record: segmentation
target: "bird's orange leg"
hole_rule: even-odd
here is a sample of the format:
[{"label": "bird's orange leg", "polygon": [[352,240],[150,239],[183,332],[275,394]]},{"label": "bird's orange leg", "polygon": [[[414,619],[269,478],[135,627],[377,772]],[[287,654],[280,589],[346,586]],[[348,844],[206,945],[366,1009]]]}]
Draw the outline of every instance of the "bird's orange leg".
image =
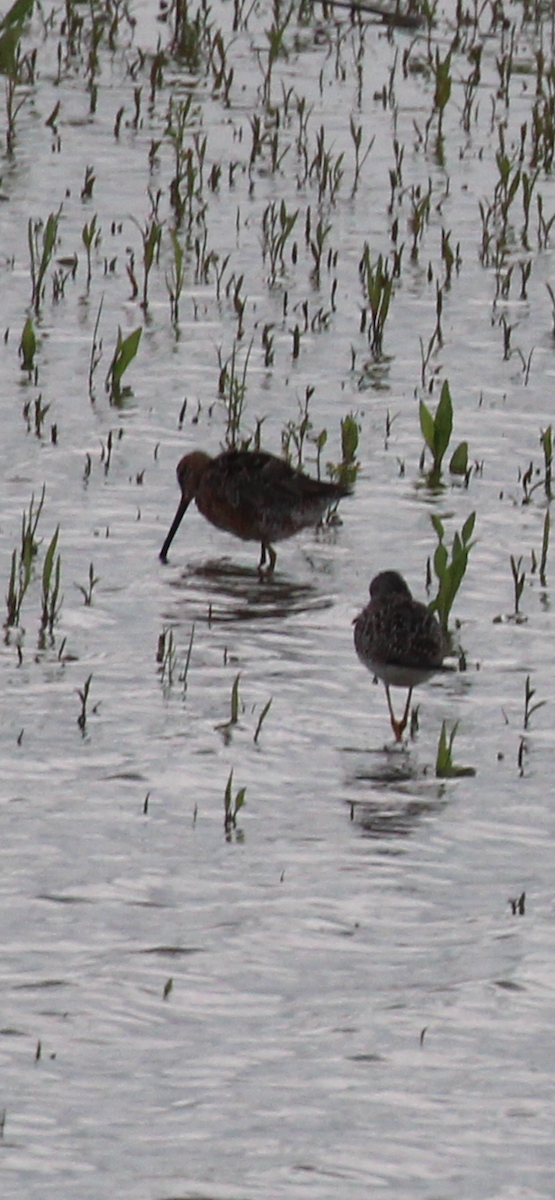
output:
[{"label": "bird's orange leg", "polygon": [[412,688],[409,689],[403,716],[400,721],[396,719],[392,705],[389,686],[385,685],[386,694],[391,724],[395,737],[396,742],[401,742],[404,731],[408,722],[412,692]]}]

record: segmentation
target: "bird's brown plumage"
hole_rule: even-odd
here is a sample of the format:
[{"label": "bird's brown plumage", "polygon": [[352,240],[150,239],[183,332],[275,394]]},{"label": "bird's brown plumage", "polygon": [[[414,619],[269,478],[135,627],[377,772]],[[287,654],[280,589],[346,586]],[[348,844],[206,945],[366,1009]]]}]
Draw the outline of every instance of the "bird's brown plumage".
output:
[{"label": "bird's brown plumage", "polygon": [[[389,570],[378,574],[370,583],[370,602],[354,621],[354,639],[356,652],[365,666],[384,682],[392,726],[397,740],[400,740],[408,719],[408,714],[413,687],[429,678],[433,673],[441,668],[447,649],[446,637],[438,621],[425,605],[414,599],[405,581],[398,572]],[[391,686],[407,687],[409,691],[404,715],[400,722],[394,717],[389,690]]]},{"label": "bird's brown plumage", "polygon": [[161,561],[166,561],[168,550],[190,502],[194,499],[199,510],[213,525],[242,539],[261,542],[260,568],[268,555],[270,573],[274,568],[276,556],[272,544],[292,536],[305,527],[316,525],[322,518],[328,507],[352,491],[349,486],[314,479],[293,468],[284,460],[265,452],[229,450],[213,458],[198,450],[183,457],[177,466],[177,476],[182,495],[177,511],[160,553]]}]

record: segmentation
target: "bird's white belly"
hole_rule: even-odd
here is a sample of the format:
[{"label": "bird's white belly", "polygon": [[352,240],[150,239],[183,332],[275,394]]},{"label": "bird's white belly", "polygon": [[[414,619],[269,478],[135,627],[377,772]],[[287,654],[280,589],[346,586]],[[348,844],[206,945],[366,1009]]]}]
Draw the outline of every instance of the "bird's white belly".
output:
[{"label": "bird's white belly", "polygon": [[389,664],[372,661],[360,656],[364,666],[389,687],[412,688],[426,681],[435,673],[437,669],[417,668],[393,664]]}]

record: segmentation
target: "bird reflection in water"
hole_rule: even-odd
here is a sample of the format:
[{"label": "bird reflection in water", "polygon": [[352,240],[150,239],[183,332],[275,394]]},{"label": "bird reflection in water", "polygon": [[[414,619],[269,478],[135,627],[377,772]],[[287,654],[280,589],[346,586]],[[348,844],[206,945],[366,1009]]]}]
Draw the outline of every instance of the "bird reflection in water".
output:
[{"label": "bird reflection in water", "polygon": [[277,619],[303,612],[325,610],[333,605],[335,597],[323,589],[319,579],[301,581],[273,575],[266,578],[264,587],[260,588],[260,579],[257,569],[241,567],[227,559],[209,561],[197,566],[190,566],[178,577],[171,580],[170,585],[174,593],[182,594],[187,603],[187,619],[203,620],[208,618],[210,622],[230,622]]}]

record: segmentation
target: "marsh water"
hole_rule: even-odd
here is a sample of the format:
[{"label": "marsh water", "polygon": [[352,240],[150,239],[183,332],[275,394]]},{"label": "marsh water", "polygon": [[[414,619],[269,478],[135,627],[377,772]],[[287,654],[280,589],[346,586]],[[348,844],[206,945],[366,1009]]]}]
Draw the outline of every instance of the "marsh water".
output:
[{"label": "marsh water", "polygon": [[[19,581],[22,518],[40,509],[32,571],[17,617],[5,624],[1,656],[1,840],[0,1192],[4,1200],[252,1200],[274,1199],[541,1200],[554,1195],[555,863],[553,618],[549,435],[554,413],[553,265],[552,14],[541,6],[486,4],[479,11],[442,3],[416,31],[309,4],[170,6],[143,3],[42,6],[15,25],[20,59],[7,68],[0,198],[1,574],[8,597],[13,552]],[[284,437],[310,474],[326,468],[341,461],[341,421],[351,413],[359,428],[356,485],[335,523],[282,543],[273,580],[257,577],[258,547],[215,530],[191,505],[164,567],[157,557],[177,505],[176,462],[189,449],[217,453],[230,439],[230,395],[244,403],[232,433],[280,454]],[[475,511],[474,542],[450,618],[456,667],[417,689],[412,737],[394,747],[383,690],[355,658],[351,626],[376,571],[395,566],[421,599],[434,598],[435,516],[442,519],[447,547]],[[421,399],[434,412],[448,380],[455,424],[439,480],[431,481],[418,415]],[[382,345],[374,348],[360,270],[365,248],[394,278]],[[57,527],[60,585],[52,620],[41,623],[44,562]],[[119,339],[143,331],[116,393],[104,384]],[[457,763],[475,773],[437,778],[436,755],[443,722]],[[450,453],[468,440],[467,476],[449,474]],[[47,227],[56,234],[33,297],[31,242],[37,283]],[[145,280],[145,246],[151,233],[156,244]],[[181,267],[177,313],[169,300]]]}]

